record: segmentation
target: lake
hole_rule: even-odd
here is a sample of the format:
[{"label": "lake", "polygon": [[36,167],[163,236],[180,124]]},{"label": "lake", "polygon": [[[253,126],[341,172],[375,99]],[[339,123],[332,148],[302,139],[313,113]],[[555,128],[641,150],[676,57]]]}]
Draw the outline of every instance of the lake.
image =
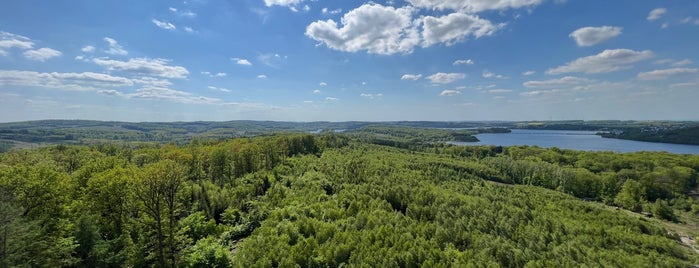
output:
[{"label": "lake", "polygon": [[546,148],[553,147],[564,149],[595,151],[631,152],[644,151],[663,151],[680,154],[699,154],[699,146],[635,141],[618,139],[605,138],[595,135],[595,131],[576,131],[554,130],[536,130],[512,129],[512,133],[500,133],[496,134],[490,133],[475,135],[481,142],[451,142],[452,144],[461,145],[485,145],[508,146],[524,145],[544,147]]}]

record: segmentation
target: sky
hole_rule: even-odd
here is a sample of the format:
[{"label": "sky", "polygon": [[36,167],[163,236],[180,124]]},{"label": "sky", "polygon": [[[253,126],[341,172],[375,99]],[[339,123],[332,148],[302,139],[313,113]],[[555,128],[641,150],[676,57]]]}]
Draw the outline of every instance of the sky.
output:
[{"label": "sky", "polygon": [[79,119],[129,121],[216,121],[239,120],[314,121],[383,121],[406,120],[456,121],[517,120],[699,120],[699,0],[656,1],[652,0],[448,0],[339,1],[319,0],[156,0],[140,1],[82,0],[60,1],[21,0],[0,3],[0,122],[48,119]]}]

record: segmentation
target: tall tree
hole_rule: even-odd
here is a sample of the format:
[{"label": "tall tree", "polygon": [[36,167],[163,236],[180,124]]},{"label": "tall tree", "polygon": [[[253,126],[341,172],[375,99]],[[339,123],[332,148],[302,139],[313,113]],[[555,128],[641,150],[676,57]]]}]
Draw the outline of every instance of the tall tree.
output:
[{"label": "tall tree", "polygon": [[175,235],[177,220],[176,218],[178,205],[176,196],[182,184],[183,177],[186,173],[182,166],[171,160],[164,160],[154,164],[148,165],[143,172],[139,186],[136,192],[137,197],[142,203],[145,213],[153,219],[157,242],[157,253],[158,263],[160,267],[167,267],[168,261],[170,266],[176,267],[176,255],[177,249]]}]

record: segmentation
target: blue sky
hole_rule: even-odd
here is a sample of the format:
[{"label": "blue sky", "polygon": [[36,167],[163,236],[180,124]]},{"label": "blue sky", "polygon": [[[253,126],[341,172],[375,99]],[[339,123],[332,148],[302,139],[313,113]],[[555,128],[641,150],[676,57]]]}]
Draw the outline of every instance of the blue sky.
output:
[{"label": "blue sky", "polygon": [[86,119],[127,121],[262,120],[300,121],[477,120],[647,119],[699,120],[699,1],[573,0],[434,0],[377,1],[279,0],[100,1],[88,0],[58,1],[23,0],[0,3],[0,122],[46,119]]}]

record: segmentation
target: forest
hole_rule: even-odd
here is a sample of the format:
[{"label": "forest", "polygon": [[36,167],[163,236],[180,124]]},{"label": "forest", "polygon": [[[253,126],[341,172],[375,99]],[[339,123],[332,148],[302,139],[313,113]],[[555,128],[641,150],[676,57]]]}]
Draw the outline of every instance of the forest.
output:
[{"label": "forest", "polygon": [[699,156],[644,152],[636,153],[587,152],[533,147],[455,146],[442,142],[453,132],[390,126],[366,126],[360,133],[278,133],[227,139],[194,139],[185,143],[97,143],[89,145],[53,145],[32,149],[12,150],[0,155],[0,267],[487,267],[579,267],[583,266],[686,267],[698,264],[699,202],[696,198]]}]

